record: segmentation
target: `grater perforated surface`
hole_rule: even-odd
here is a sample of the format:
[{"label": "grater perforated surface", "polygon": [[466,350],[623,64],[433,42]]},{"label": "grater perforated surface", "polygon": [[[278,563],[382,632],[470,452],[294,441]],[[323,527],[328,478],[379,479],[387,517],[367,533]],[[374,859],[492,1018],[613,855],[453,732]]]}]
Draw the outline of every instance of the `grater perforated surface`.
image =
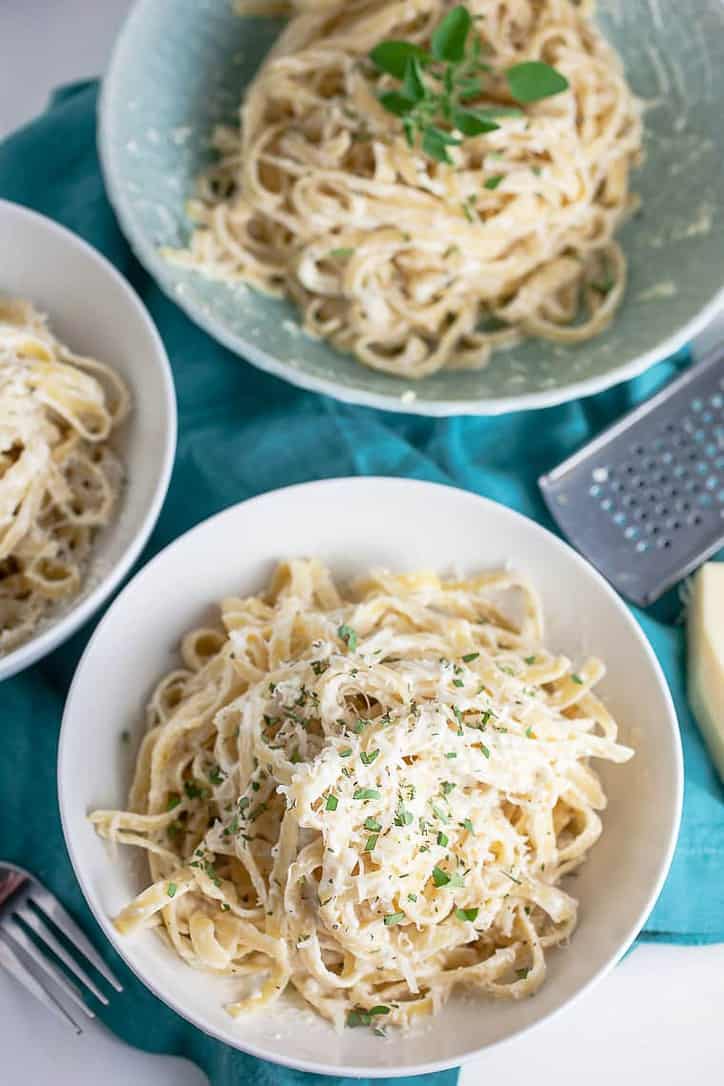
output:
[{"label": "grater perforated surface", "polygon": [[724,349],[720,348],[540,480],[541,491],[555,520],[570,540],[624,596],[641,605],[649,605],[724,544]]}]

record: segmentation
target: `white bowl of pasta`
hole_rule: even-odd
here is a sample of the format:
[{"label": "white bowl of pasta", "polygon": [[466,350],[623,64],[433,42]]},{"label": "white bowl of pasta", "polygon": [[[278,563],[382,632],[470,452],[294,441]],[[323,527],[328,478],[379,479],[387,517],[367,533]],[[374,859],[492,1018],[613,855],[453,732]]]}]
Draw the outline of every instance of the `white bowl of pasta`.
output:
[{"label": "white bowl of pasta", "polygon": [[169,362],[155,326],[131,288],[104,257],[66,229],[27,209],[0,199],[0,510],[0,679],[11,676],[50,652],[79,628],[118,585],[140,553],[154,525],[169,482],[176,438],[176,407]]},{"label": "white bowl of pasta", "polygon": [[[102,620],[79,666],[67,701],[59,751],[59,795],[65,837],[79,882],[104,932],[138,977],[172,1008],[210,1035],[259,1057],[312,1072],[377,1076],[416,1074],[457,1065],[480,1050],[518,1034],[564,1007],[610,969],[634,939],[658,895],[674,850],[682,798],[682,754],[672,702],[656,658],[628,610],[594,570],[556,537],[512,511],[463,491],[407,479],[338,479],[288,488],[230,508],[176,540],[137,575]],[[164,592],[168,583],[184,584],[184,592]]]}]

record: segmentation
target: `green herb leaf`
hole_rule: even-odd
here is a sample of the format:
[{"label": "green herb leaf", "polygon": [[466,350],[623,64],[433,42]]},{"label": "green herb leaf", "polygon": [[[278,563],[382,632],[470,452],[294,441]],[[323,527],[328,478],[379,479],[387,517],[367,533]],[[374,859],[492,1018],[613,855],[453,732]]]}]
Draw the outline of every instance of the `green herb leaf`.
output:
[{"label": "green herb leaf", "polygon": [[443,847],[447,846],[449,840],[446,834],[439,830],[437,837],[437,844]]},{"label": "green herb leaf", "polygon": [[351,652],[356,649],[358,642],[358,635],[351,627],[346,624],[342,624],[337,631],[339,636],[347,645]]},{"label": "green herb leaf", "polygon": [[382,828],[380,823],[375,819],[369,816],[364,823],[364,828],[374,832],[379,832]]},{"label": "green herb leaf", "polygon": [[525,733],[526,737],[530,738],[534,738],[533,733],[532,726],[528,726],[530,727],[527,727]]},{"label": "green herb leaf", "polygon": [[480,652],[474,652],[464,655],[462,658],[463,662],[468,663],[472,662],[480,657]]},{"label": "green herb leaf", "polygon": [[431,38],[431,51],[434,58],[441,61],[459,62],[464,58],[466,41],[471,27],[472,20],[467,8],[462,5],[458,5],[449,12],[438,25]]},{"label": "green herb leaf", "polygon": [[400,117],[405,117],[414,108],[415,102],[405,95],[397,91],[387,91],[379,95],[379,103],[389,112]]},{"label": "green herb leaf", "polygon": [[394,820],[396,826],[406,826],[411,824],[413,820],[413,814],[403,808],[399,808]]},{"label": "green herb leaf", "polygon": [[374,1016],[384,1015],[390,1013],[390,1007],[383,1005],[375,1005],[367,1012],[369,1015]]},{"label": "green herb leaf", "polygon": [[368,753],[363,750],[360,755],[361,760],[364,765],[371,765],[376,759],[380,753],[379,749],[376,749]]},{"label": "green herb leaf", "polygon": [[434,884],[437,888],[447,885],[450,881],[450,876],[444,871],[436,866],[433,869],[432,875]]},{"label": "green herb leaf", "polygon": [[446,781],[441,782],[441,790],[444,795],[448,795],[455,789],[456,785],[454,782]]},{"label": "green herb leaf", "polygon": [[173,883],[174,882],[169,882],[167,886],[167,895],[169,898],[173,898],[177,891],[177,884]]},{"label": "green herb leaf", "polygon": [[530,666],[536,663],[537,657],[534,655],[524,658],[526,664]]},{"label": "green herb leaf", "polygon": [[405,919],[405,915],[402,911],[394,914],[389,914],[384,917],[384,924],[389,927],[397,925]]},{"label": "green herb leaf", "polygon": [[340,749],[339,754],[341,758],[347,758],[351,756],[353,752],[351,748],[345,748],[341,750]]},{"label": "green herb leaf", "polygon": [[405,67],[402,91],[403,95],[410,99],[416,104],[426,97],[427,91],[423,78],[420,61],[416,56],[411,56],[407,61]]},{"label": "green herb leaf", "polygon": [[381,794],[377,789],[371,788],[360,788],[355,791],[353,795],[353,800],[364,800],[377,799],[381,798]]},{"label": "green herb leaf", "polygon": [[584,681],[579,674],[574,673],[570,676],[573,682],[578,685],[583,685]]},{"label": "green herb leaf", "polygon": [[530,971],[530,968],[522,968],[516,970],[516,976],[520,979],[526,979]]},{"label": "green herb leaf", "polygon": [[[355,249],[351,247],[341,247],[330,250],[328,254],[329,257],[337,259],[345,259],[354,254]],[[312,666],[316,674],[322,673],[315,667],[315,663],[318,667],[321,663],[320,661],[315,661]]]},{"label": "green herb leaf", "polygon": [[500,184],[504,179],[504,175],[494,175],[487,179],[484,183],[484,188],[488,190],[493,190],[497,189]]},{"label": "green herb leaf", "polygon": [[485,744],[481,743],[481,750],[485,758],[489,759],[491,755],[489,748]]},{"label": "green herb leaf", "polygon": [[448,816],[444,810],[436,804],[432,803],[431,805],[433,812],[440,821],[447,823],[449,820]]},{"label": "green herb leaf", "polygon": [[473,110],[455,110],[452,115],[452,122],[456,128],[466,136],[473,137],[497,130],[501,127],[495,120]]},{"label": "green herb leaf", "polygon": [[470,833],[473,834],[474,832],[474,827],[472,822],[470,818],[467,818],[463,820],[462,826]]},{"label": "green herb leaf", "polygon": [[373,834],[368,837],[363,851],[372,852],[374,849],[378,840],[378,834]]},{"label": "green herb leaf", "polygon": [[408,893],[407,897],[408,901],[413,902],[413,903],[417,902],[417,895],[413,893]]},{"label": "green herb leaf", "polygon": [[170,811],[174,809],[180,804],[181,800],[180,796],[176,793],[170,793],[167,802],[166,810]]},{"label": "green herb leaf", "polygon": [[474,922],[479,914],[479,908],[470,908],[466,909],[458,908],[455,911],[456,918],[464,922]]},{"label": "green herb leaf", "polygon": [[404,78],[407,64],[410,59],[414,58],[422,62],[430,61],[430,56],[424,49],[417,45],[409,42],[397,40],[389,40],[379,44],[369,54],[370,58],[378,69],[401,80]]},{"label": "green herb leaf", "polygon": [[569,86],[568,80],[554,68],[541,61],[526,61],[509,68],[506,73],[507,80],[511,95],[517,101],[525,104],[535,102],[558,94],[567,90]]},{"label": "green herb leaf", "polygon": [[338,798],[335,794],[330,794],[327,798],[325,808],[328,811],[336,811],[338,807]]}]

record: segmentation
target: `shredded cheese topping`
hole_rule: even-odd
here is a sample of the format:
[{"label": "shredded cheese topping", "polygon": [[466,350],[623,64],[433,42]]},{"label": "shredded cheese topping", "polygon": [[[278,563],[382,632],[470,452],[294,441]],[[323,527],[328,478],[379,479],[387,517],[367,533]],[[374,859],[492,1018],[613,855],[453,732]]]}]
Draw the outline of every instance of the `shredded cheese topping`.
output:
[{"label": "shredded cheese topping", "polygon": [[128,811],[96,811],[89,817],[105,838],[146,848],[153,882],[115,920],[122,933],[157,924],[175,951],[191,966],[239,978],[239,999],[228,1008],[233,1016],[270,1005],[290,986],[334,1025],[408,1025],[415,1016],[436,1011],[457,987],[515,999],[535,992],[545,979],[547,951],[569,937],[576,923],[576,901],[559,882],[582,863],[600,834],[605,795],[589,759],[625,762],[634,752],[616,741],[618,728],[592,689],[605,671],[600,661],[588,658],[574,673],[569,660],[542,647],[543,619],[536,593],[524,579],[507,572],[485,573],[467,580],[442,580],[432,574],[372,573],[342,594],[319,561],[282,562],[264,596],[223,601],[221,628],[194,630],[182,642],[183,667],[160,680],[148,707],[148,731],[140,746]]}]

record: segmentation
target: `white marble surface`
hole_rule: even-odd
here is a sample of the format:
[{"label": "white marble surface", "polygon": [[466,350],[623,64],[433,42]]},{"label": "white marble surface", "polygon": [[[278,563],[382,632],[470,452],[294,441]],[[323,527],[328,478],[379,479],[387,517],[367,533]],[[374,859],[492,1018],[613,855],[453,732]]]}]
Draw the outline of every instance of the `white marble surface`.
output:
[{"label": "white marble surface", "polygon": [[[520,1039],[491,1052],[464,1068],[459,1086],[477,1086],[491,1080],[519,1084],[534,1075],[537,1086],[608,1086],[612,1080],[619,1086],[683,1086],[696,1080],[713,1083],[722,1080],[721,1012],[724,1007],[724,946],[701,948],[641,946],[603,982],[559,1017]],[[0,137],[31,118],[42,107],[52,86],[101,72],[130,0],[0,0]],[[0,1081],[5,1086],[32,1086],[40,1082],[58,1086],[125,1086],[201,1086],[207,1079],[195,1068],[181,1060],[148,1056],[126,1047],[97,1023],[76,1039],[4,975],[0,973]],[[724,336],[724,315],[702,340],[708,344]]]}]

